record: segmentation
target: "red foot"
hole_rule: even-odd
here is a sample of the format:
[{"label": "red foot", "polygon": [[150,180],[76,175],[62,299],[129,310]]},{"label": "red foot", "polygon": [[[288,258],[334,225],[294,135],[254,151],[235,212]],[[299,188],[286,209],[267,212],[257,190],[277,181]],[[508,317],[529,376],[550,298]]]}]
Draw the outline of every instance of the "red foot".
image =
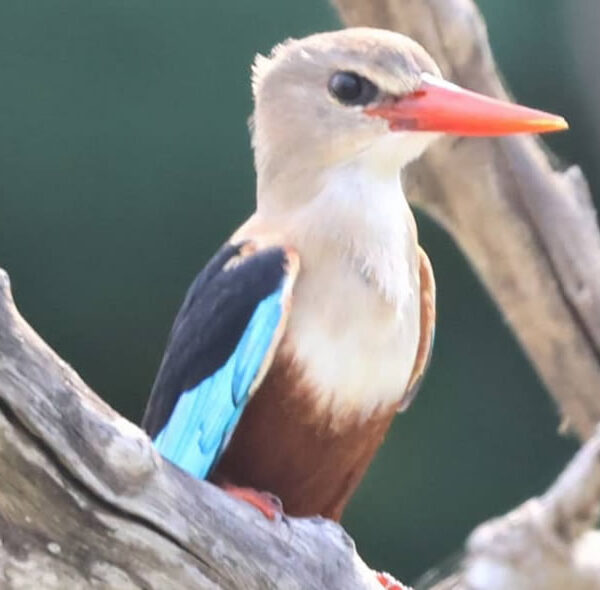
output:
[{"label": "red foot", "polygon": [[232,496],[242,500],[250,504],[259,510],[268,520],[275,520],[276,515],[282,513],[282,505],[280,500],[274,495],[267,492],[260,492],[252,488],[246,487],[239,487],[225,482],[221,487]]},{"label": "red foot", "polygon": [[407,590],[405,586],[403,585],[387,572],[376,572],[376,577],[385,590]]}]

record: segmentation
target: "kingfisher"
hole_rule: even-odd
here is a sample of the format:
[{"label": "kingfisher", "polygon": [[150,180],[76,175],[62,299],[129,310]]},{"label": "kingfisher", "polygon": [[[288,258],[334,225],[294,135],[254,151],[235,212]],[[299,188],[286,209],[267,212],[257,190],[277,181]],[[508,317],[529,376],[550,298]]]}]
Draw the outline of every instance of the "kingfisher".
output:
[{"label": "kingfisher", "polygon": [[209,480],[258,507],[271,519],[279,508],[294,516],[320,515],[338,521],[397,413],[406,409],[415,395],[431,354],[435,321],[435,284],[431,264],[418,242],[416,224],[401,185],[401,171],[441,135],[488,136],[556,131],[568,128],[563,117],[487,97],[445,81],[433,59],[413,40],[393,32],[368,28],[353,28],[289,40],[275,47],[268,57],[257,55],[252,70],[254,109],[250,124],[257,182],[255,213],[231,236],[193,281],[174,322],[142,422],[160,454],[197,478]]}]

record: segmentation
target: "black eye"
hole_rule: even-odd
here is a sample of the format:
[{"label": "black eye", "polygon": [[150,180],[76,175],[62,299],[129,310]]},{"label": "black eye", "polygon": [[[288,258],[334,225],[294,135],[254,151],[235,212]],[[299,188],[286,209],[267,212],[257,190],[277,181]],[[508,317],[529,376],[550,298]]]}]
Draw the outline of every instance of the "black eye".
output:
[{"label": "black eye", "polygon": [[353,72],[340,71],[333,74],[328,83],[328,88],[331,94],[343,104],[348,105],[364,105],[368,104],[374,100],[378,92],[378,88],[369,80]]}]

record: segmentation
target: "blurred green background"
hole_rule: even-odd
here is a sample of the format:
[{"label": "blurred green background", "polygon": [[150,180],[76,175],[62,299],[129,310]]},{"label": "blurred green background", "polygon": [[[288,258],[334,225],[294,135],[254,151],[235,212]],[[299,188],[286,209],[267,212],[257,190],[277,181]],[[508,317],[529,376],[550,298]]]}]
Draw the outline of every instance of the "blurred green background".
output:
[{"label": "blurred green background", "polygon": [[[251,109],[248,72],[255,51],[267,52],[276,41],[340,26],[326,0],[242,2],[155,1],[3,0],[0,4],[0,263],[9,271],[20,309],[41,334],[109,403],[132,420],[138,421],[157,367],[170,324],[190,281],[215,249],[253,208],[254,177],[246,121]],[[389,569],[407,582],[458,547],[475,523],[506,510],[547,487],[575,448],[575,442],[557,437],[557,414],[501,317],[448,237],[430,221],[419,215],[422,240],[435,266],[439,292],[439,321],[433,363],[422,390],[411,411],[399,417],[344,520],[361,553],[373,567]],[[562,161],[581,163],[594,189],[600,181],[595,155],[599,134],[595,103],[600,99],[597,40],[600,11],[596,0],[569,3],[559,0],[480,0],[498,61],[517,99],[527,104],[564,114],[572,123],[571,133],[549,140]]]}]

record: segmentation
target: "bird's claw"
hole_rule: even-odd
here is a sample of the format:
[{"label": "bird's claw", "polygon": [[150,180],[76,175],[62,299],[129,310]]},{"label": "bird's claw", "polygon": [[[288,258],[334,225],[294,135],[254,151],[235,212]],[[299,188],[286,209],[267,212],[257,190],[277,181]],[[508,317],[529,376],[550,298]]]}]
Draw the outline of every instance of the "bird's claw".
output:
[{"label": "bird's claw", "polygon": [[397,580],[390,574],[386,572],[376,572],[376,577],[379,582],[385,590],[410,590]]},{"label": "bird's claw", "polygon": [[281,500],[276,496],[268,492],[258,491],[249,487],[240,487],[227,483],[221,486],[226,492],[232,496],[242,500],[258,509],[268,520],[274,521],[277,515],[283,515],[283,506]]}]

